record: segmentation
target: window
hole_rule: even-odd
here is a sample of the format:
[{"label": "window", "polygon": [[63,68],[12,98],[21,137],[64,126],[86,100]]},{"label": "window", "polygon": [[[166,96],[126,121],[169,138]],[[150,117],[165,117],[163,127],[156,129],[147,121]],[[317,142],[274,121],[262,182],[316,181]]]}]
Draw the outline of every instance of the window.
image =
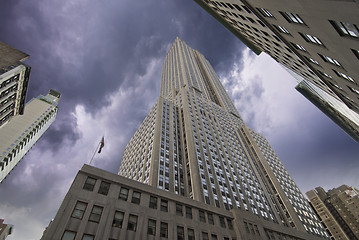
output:
[{"label": "window", "polygon": [[268,10],[264,8],[257,8],[265,17],[269,17],[273,18],[274,17],[269,10]]},{"label": "window", "polygon": [[82,219],[83,216],[86,208],[87,207],[87,203],[78,201],[76,204],[71,216],[72,217]]},{"label": "window", "polygon": [[120,191],[119,195],[119,199],[126,201],[127,201],[128,195],[129,190],[126,188],[121,188]]},{"label": "window", "polygon": [[85,234],[84,234],[82,238],[82,240],[94,240],[94,236],[93,235]]},{"label": "window", "polygon": [[325,62],[328,62],[337,66],[341,67],[341,64],[336,60],[330,57],[324,55],[318,54]]},{"label": "window", "polygon": [[301,18],[300,18],[298,14],[295,14],[287,12],[280,12],[283,17],[289,22],[292,23],[301,24],[305,24]]},{"label": "window", "polygon": [[211,213],[207,213],[208,222],[213,225],[214,225],[214,221],[213,216]]},{"label": "window", "polygon": [[211,238],[213,240],[217,240],[217,235],[213,234],[212,233]]},{"label": "window", "polygon": [[306,51],[306,49],[302,46],[298,44],[294,43],[292,43],[296,49],[303,51],[307,52]]},{"label": "window", "polygon": [[188,231],[188,240],[195,240],[194,230],[189,228],[188,229],[187,233]]},{"label": "window", "polygon": [[333,70],[338,76],[343,78],[349,81],[354,83],[355,82],[354,79],[347,75],[343,73],[339,72],[335,70]]},{"label": "window", "polygon": [[168,201],[161,199],[161,211],[168,212]]},{"label": "window", "polygon": [[351,91],[359,95],[359,90],[353,88],[349,86],[347,86]]},{"label": "window", "polygon": [[94,205],[92,209],[92,211],[89,218],[89,221],[97,222],[97,224],[100,220],[103,208],[103,207],[98,206]]},{"label": "window", "polygon": [[307,34],[299,33],[306,41],[314,44],[324,46],[324,45],[317,37]]},{"label": "window", "polygon": [[140,204],[141,193],[136,191],[133,191],[132,198],[131,202],[136,204]]},{"label": "window", "polygon": [[100,187],[98,191],[98,193],[103,195],[107,195],[110,187],[110,183],[103,181],[102,180]]},{"label": "window", "polygon": [[149,206],[150,208],[157,209],[157,197],[151,196],[150,195],[150,199]]},{"label": "window", "polygon": [[177,227],[177,240],[184,240],[184,227],[178,226]]},{"label": "window", "polygon": [[205,213],[203,211],[199,210],[199,220],[202,222],[206,222],[205,215]]},{"label": "window", "polygon": [[83,189],[90,191],[93,191],[95,184],[97,179],[89,177],[88,176],[83,187]]},{"label": "window", "polygon": [[219,216],[220,226],[224,228],[226,228],[225,220],[224,217]]},{"label": "window", "polygon": [[276,28],[281,32],[286,34],[290,34],[288,30],[286,28],[279,25],[275,25]]},{"label": "window", "polygon": [[122,228],[123,221],[124,215],[124,213],[119,211],[116,211],[114,215],[114,217],[112,227],[115,227]]},{"label": "window", "polygon": [[343,36],[347,36],[352,37],[359,38],[359,31],[358,27],[354,24],[352,24],[344,22],[329,20],[329,21],[340,35]]},{"label": "window", "polygon": [[333,79],[331,78],[333,77],[328,74],[324,72],[318,70],[318,72],[322,74],[324,76],[328,78]]},{"label": "window", "polygon": [[150,219],[148,221],[148,227],[147,234],[150,235],[154,235],[155,237],[156,233],[156,220]]},{"label": "window", "polygon": [[168,238],[168,224],[164,222],[161,222],[160,225],[160,237]]},{"label": "window", "polygon": [[192,219],[192,211],[191,207],[186,206],[186,218]]},{"label": "window", "polygon": [[76,232],[68,231],[66,230],[63,235],[61,239],[62,240],[74,240],[76,235]]},{"label": "window", "polygon": [[181,216],[183,216],[183,206],[180,204],[176,203],[176,215]]},{"label": "window", "polygon": [[312,63],[317,64],[315,65],[320,65],[319,62],[314,59],[313,59],[309,57],[305,57],[306,59]]},{"label": "window", "polygon": [[129,217],[127,229],[132,231],[136,231],[137,225],[137,223],[138,217],[134,215],[131,215],[130,213]]},{"label": "window", "polygon": [[359,50],[351,49],[355,56],[359,59]]},{"label": "window", "polygon": [[209,240],[209,238],[208,233],[204,232],[202,232],[202,240]]},{"label": "window", "polygon": [[231,231],[233,228],[232,220],[227,218],[227,221],[228,227]]}]

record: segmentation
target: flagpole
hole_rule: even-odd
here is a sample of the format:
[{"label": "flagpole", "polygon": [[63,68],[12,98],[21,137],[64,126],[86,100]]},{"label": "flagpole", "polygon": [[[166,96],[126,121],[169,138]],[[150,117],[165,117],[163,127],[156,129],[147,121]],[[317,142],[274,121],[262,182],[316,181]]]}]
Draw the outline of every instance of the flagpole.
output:
[{"label": "flagpole", "polygon": [[98,150],[99,147],[101,143],[101,141],[97,146],[95,151],[89,163],[90,166],[91,164],[93,159],[95,155]]}]

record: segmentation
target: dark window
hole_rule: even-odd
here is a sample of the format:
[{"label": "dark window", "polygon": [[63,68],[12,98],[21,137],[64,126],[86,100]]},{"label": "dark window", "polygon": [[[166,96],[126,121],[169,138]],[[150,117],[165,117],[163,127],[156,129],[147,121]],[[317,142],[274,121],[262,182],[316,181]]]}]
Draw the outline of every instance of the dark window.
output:
[{"label": "dark window", "polygon": [[359,38],[359,30],[357,26],[357,25],[344,22],[329,20],[329,21],[341,36],[348,36],[350,37]]},{"label": "dark window", "polygon": [[176,215],[181,216],[183,216],[183,206],[180,204],[176,203]]},{"label": "dark window", "polygon": [[97,222],[97,224],[100,220],[103,208],[103,207],[98,206],[94,205],[91,212],[89,219],[89,221]]},{"label": "dark window", "polygon": [[264,8],[257,8],[257,10],[259,10],[264,16],[273,18],[274,17],[270,11]]},{"label": "dark window", "polygon": [[302,20],[298,14],[291,13],[287,12],[280,12],[283,17],[289,22],[291,23],[302,24],[304,25],[305,24],[303,20]]},{"label": "dark window", "polygon": [[211,238],[213,240],[217,240],[217,235],[213,234],[212,233]]},{"label": "dark window", "polygon": [[177,227],[177,240],[184,240],[184,227],[178,226]]},{"label": "dark window", "polygon": [[131,202],[136,204],[140,204],[141,193],[136,191],[133,191],[132,198]]},{"label": "dark window", "polygon": [[209,238],[208,233],[204,232],[202,232],[202,240],[209,240]]},{"label": "dark window", "polygon": [[211,213],[207,213],[208,222],[213,225],[214,225],[214,221],[213,216]]},{"label": "dark window", "polygon": [[161,211],[168,212],[168,201],[161,199]]},{"label": "dark window", "polygon": [[227,218],[227,221],[228,227],[231,231],[233,228],[232,220]]},{"label": "dark window", "polygon": [[191,207],[186,206],[186,218],[192,219],[192,211]]},{"label": "dark window", "polygon": [[119,199],[126,201],[127,201],[128,195],[129,190],[127,188],[123,188],[123,186],[120,190],[119,197]]},{"label": "dark window", "polygon": [[137,222],[138,218],[137,216],[133,215],[130,214],[129,216],[127,229],[132,231],[136,231],[137,226]]},{"label": "dark window", "polygon": [[83,216],[87,206],[87,203],[78,201],[76,204],[71,216],[72,217],[82,219]]},{"label": "dark window", "polygon": [[76,235],[76,232],[68,231],[66,230],[63,235],[61,239],[62,240],[74,240]]},{"label": "dark window", "polygon": [[161,222],[160,225],[160,237],[167,238],[168,238],[168,224],[164,222]]},{"label": "dark window", "polygon": [[150,195],[150,199],[149,206],[150,208],[157,209],[157,197],[151,196]]},{"label": "dark window", "polygon": [[189,228],[188,229],[188,240],[195,240],[194,230]]},{"label": "dark window", "polygon": [[150,235],[154,235],[155,237],[156,233],[156,220],[150,219],[148,221],[148,229],[147,233]]},{"label": "dark window", "polygon": [[220,226],[224,228],[226,227],[225,221],[224,217],[219,216]]},{"label": "dark window", "polygon": [[324,46],[324,45],[319,38],[316,37],[308,34],[299,33],[306,41],[317,45]]},{"label": "dark window", "polygon": [[116,211],[114,215],[113,223],[112,226],[115,227],[122,228],[123,221],[124,215],[124,213],[122,212]]},{"label": "dark window", "polygon": [[201,210],[199,210],[199,220],[202,222],[206,222],[205,215],[205,213]]},{"label": "dark window", "polygon": [[359,50],[351,49],[355,56],[359,59]]},{"label": "dark window", "polygon": [[94,240],[95,235],[94,237],[94,235],[84,234],[82,238],[82,240]]},{"label": "dark window", "polygon": [[110,183],[103,181],[102,180],[100,187],[98,191],[99,194],[107,195],[110,187]]},{"label": "dark window", "polygon": [[83,187],[83,189],[90,191],[93,191],[95,184],[97,179],[89,177],[88,176]]}]

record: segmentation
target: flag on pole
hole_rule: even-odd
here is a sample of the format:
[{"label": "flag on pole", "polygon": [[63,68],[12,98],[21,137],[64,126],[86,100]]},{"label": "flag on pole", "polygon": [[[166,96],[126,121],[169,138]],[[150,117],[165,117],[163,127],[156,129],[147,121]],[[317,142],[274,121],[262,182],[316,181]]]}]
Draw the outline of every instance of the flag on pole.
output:
[{"label": "flag on pole", "polygon": [[101,153],[101,151],[104,146],[104,137],[102,137],[100,144],[100,146],[98,152],[99,153]]}]

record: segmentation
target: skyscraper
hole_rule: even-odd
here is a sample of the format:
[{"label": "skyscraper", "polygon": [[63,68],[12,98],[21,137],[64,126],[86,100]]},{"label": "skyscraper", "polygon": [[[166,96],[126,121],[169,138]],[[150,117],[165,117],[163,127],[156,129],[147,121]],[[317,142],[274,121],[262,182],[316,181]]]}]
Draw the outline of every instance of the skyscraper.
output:
[{"label": "skyscraper", "polygon": [[22,62],[30,56],[0,41],[0,127],[9,121],[13,116],[20,115],[24,114],[24,109],[28,84],[31,68]]},{"label": "skyscraper", "polygon": [[[350,119],[334,121],[347,132],[351,129],[350,136],[356,135],[356,142],[359,137],[359,126],[357,122],[359,118],[359,70],[358,66],[359,60],[359,48],[358,44],[359,32],[359,20],[358,13],[359,7],[356,1],[329,1],[323,0],[315,1],[307,0],[295,1],[273,0],[268,1],[250,0],[194,0],[234,34],[244,43],[257,54],[265,52],[299,78],[303,78],[308,82],[342,103],[334,106],[342,119],[341,111],[352,112]],[[323,108],[323,104],[319,109],[328,115],[333,107],[330,100]],[[350,126],[343,127],[346,123]],[[316,95],[316,91],[310,95]],[[307,93],[303,96],[309,97]]]},{"label": "skyscraper", "polygon": [[160,97],[126,147],[119,171],[119,175],[142,182],[167,191],[227,210],[238,208],[272,222],[321,236],[326,236],[317,218],[304,197],[265,138],[247,127],[244,123],[209,62],[197,51],[192,49],[181,40],[177,38],[166,56],[163,67]]},{"label": "skyscraper", "polygon": [[13,225],[9,224],[5,224],[3,219],[0,219],[0,240],[5,240],[8,235],[11,235],[13,227]]},{"label": "skyscraper", "polygon": [[311,190],[306,193],[312,206],[320,217],[334,238],[335,239],[359,239],[359,190],[353,187],[348,187],[346,184],[339,187],[332,189],[327,192],[321,187],[317,187],[315,190]]},{"label": "skyscraper", "polygon": [[50,126],[54,122],[57,112],[57,105],[61,94],[51,89],[49,93],[45,96],[41,95],[29,101],[27,104],[23,115],[18,115],[14,117],[5,125],[0,128],[0,184],[10,172],[32,147]]},{"label": "skyscraper", "polygon": [[125,150],[118,175],[107,172],[85,164],[77,175],[55,217],[44,232],[42,240],[71,240],[126,239],[130,240],[155,239],[203,240],[272,239],[288,239],[303,240],[328,238],[328,236],[308,203],[265,138],[251,129],[247,128],[210,64],[203,55],[187,46],[183,41],[177,38],[171,47],[164,61],[160,97],[131,139]]}]

